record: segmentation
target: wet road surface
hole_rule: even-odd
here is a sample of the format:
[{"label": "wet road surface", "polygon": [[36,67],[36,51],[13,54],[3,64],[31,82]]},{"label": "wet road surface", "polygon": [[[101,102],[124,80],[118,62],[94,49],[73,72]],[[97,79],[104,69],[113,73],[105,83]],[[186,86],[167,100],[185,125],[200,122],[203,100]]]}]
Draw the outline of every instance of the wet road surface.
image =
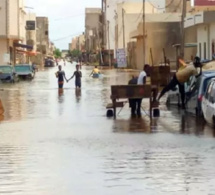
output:
[{"label": "wet road surface", "polygon": [[[117,195],[122,194],[143,195],[167,194],[182,195],[187,194],[198,195],[215,194],[215,149],[214,130],[202,121],[193,117],[174,107],[170,109],[162,105],[161,118],[150,123],[147,115],[140,119],[130,119],[128,106],[122,110],[116,121],[105,117],[105,108],[110,99],[110,84],[126,84],[130,77],[129,73],[110,70],[105,71],[102,79],[93,79],[89,77],[91,67],[82,67],[83,78],[82,83],[83,87],[80,94],[74,89],[74,80],[65,85],[64,94],[58,94],[56,78],[54,74],[57,70],[57,67],[48,69],[41,69],[33,81],[22,82],[14,84],[0,84],[0,95],[6,110],[5,116],[1,117],[0,128],[0,195],[6,195],[10,194],[15,195],[67,195],[76,194],[99,195]],[[67,77],[71,76],[75,69],[75,65],[67,64],[65,68]],[[144,107],[147,108],[147,102],[144,102]],[[144,116],[148,113],[143,112]]]}]

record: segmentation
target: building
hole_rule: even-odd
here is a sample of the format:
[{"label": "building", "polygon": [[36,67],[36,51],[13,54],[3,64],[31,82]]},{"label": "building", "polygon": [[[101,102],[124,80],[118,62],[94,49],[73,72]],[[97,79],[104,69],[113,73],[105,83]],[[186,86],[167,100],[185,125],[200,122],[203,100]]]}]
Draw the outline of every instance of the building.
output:
[{"label": "building", "polygon": [[145,37],[145,44],[143,41],[143,22],[139,23],[137,30],[130,33],[130,38],[135,39],[136,43],[135,48],[135,52],[136,60],[132,67],[135,68],[142,69],[143,65],[143,44],[145,47],[145,63],[147,64],[156,65],[164,61],[163,49],[165,49],[166,57],[171,61],[176,61],[176,52],[172,45],[182,42],[181,41],[180,25],[181,19],[181,14],[177,13],[159,13],[155,14],[146,14]]},{"label": "building", "polygon": [[[109,24],[107,27],[107,32],[109,28],[109,32],[107,35],[107,45],[110,45],[110,49],[113,49],[115,54],[116,53],[116,49],[120,49],[125,47],[126,50],[127,48],[127,43],[131,41],[130,38],[129,34],[136,29],[140,21],[142,21],[143,6],[142,2],[125,1],[122,3],[115,3],[111,1],[107,1],[107,23]],[[145,4],[145,13],[156,13],[158,12],[156,8],[151,4],[147,2]]]},{"label": "building", "polygon": [[99,50],[101,49],[102,33],[102,16],[101,9],[99,8],[86,8],[85,11],[85,48],[87,52],[91,53],[95,53]]},{"label": "building", "polygon": [[26,13],[24,9],[24,0],[9,0],[5,1],[0,1],[0,22],[1,26],[0,31],[0,64],[16,63],[17,59],[17,54],[16,50],[18,45],[20,46],[18,47],[26,47],[24,46],[25,40],[25,17]]},{"label": "building", "polygon": [[48,55],[49,53],[49,22],[47,17],[36,17],[36,25],[37,29],[35,30],[37,30],[36,35],[37,47],[37,51],[43,54],[44,55]]},{"label": "building", "polygon": [[82,52],[83,51],[85,51],[85,34],[84,33],[80,35],[77,37],[77,46],[78,50]]},{"label": "building", "polygon": [[78,39],[79,38],[75,37],[72,39],[71,48],[70,50],[73,51],[71,50],[76,50],[77,49],[77,45]]},{"label": "building", "polygon": [[197,36],[197,42],[196,40],[197,46],[197,55],[202,59],[212,59],[213,55],[215,55],[215,11],[201,11],[203,12],[199,12],[192,14],[194,15],[188,16],[185,20],[185,28],[187,29],[191,29],[195,28],[195,32],[192,34],[195,36]]},{"label": "building", "polygon": [[27,45],[29,45],[33,47],[33,51],[36,51],[37,49],[36,31],[36,14],[34,13],[28,13],[26,16],[26,41]]},{"label": "building", "polygon": [[[131,41],[130,37],[130,33],[135,30],[136,30],[138,25],[142,20],[142,3],[134,2],[128,2],[126,3],[121,3],[117,4],[116,20],[115,23],[116,24],[115,29],[115,35],[114,37],[112,32],[109,33],[111,37],[110,38],[111,42],[115,42],[115,46],[114,49],[120,49],[125,47],[126,51],[127,49],[127,43]],[[157,9],[154,8],[151,4],[147,3],[145,3],[145,13],[157,13]],[[110,43],[111,46],[114,43]]]}]

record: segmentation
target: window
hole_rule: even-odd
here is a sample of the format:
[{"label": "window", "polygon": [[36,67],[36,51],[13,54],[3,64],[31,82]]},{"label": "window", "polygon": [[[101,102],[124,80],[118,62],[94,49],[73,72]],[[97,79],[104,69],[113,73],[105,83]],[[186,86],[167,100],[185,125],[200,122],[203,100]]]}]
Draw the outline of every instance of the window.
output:
[{"label": "window", "polygon": [[[209,101],[212,103],[215,103],[215,85],[213,85],[210,95]],[[213,83],[214,83],[214,82],[213,81]]]},{"label": "window", "polygon": [[214,82],[212,81],[208,86],[207,90],[206,91],[205,98],[208,99],[209,99],[212,88]]}]

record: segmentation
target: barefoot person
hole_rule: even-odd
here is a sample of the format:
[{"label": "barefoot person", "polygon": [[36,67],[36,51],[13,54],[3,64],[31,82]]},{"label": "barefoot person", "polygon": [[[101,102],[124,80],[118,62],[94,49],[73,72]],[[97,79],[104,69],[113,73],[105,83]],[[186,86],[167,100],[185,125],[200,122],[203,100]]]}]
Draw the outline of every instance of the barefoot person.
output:
[{"label": "barefoot person", "polygon": [[[158,102],[162,96],[167,92],[170,90],[174,89],[176,86],[177,85],[179,86],[179,90],[181,95],[182,107],[182,109],[185,109],[185,92],[184,83],[188,81],[191,76],[196,76],[196,78],[200,76],[202,72],[202,66],[199,57],[195,57],[193,64],[189,65],[188,65],[184,68],[183,69],[178,71],[173,77],[169,84],[162,90],[158,98]],[[200,68],[200,73],[198,74],[197,68]]]},{"label": "barefoot person", "polygon": [[67,80],[65,74],[66,73],[62,70],[62,66],[60,64],[58,67],[59,70],[55,73],[57,78],[58,78],[58,85],[59,89],[63,89],[64,81],[64,79]]},{"label": "barefoot person", "polygon": [[79,65],[76,65],[76,70],[71,78],[66,81],[68,82],[75,77],[75,85],[76,89],[79,88],[80,90],[81,86],[81,83],[82,73],[79,69]]}]

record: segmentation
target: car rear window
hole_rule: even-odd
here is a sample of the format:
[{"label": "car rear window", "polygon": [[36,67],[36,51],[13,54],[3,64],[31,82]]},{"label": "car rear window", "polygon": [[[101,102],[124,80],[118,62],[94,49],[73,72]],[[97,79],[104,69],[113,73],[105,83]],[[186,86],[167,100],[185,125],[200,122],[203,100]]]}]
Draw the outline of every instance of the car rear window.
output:
[{"label": "car rear window", "polygon": [[17,72],[29,72],[30,70],[30,66],[15,66],[16,73]]}]

